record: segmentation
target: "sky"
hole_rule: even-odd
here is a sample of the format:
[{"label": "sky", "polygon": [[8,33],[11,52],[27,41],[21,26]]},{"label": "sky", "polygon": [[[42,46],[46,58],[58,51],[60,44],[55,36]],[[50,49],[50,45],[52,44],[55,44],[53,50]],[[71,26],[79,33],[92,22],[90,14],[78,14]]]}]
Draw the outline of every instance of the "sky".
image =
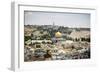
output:
[{"label": "sky", "polygon": [[90,28],[90,14],[80,13],[64,13],[50,12],[40,12],[28,11],[24,11],[24,24],[27,25],[53,25],[54,22],[56,24],[54,25],[69,27],[73,27],[71,28],[77,27],[78,28],[79,27]]}]

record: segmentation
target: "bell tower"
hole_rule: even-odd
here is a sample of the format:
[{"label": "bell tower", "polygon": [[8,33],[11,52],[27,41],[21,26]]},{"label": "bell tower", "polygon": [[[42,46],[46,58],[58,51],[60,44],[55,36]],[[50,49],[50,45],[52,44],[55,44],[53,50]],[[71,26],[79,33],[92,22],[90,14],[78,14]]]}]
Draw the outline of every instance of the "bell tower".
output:
[{"label": "bell tower", "polygon": [[53,25],[54,27],[55,23],[53,20]]}]

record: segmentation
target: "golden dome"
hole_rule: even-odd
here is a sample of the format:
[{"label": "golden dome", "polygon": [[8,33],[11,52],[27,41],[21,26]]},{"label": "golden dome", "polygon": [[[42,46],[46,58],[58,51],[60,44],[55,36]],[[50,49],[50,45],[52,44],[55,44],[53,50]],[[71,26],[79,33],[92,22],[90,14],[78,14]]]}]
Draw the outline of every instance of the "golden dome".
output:
[{"label": "golden dome", "polygon": [[56,32],[55,35],[55,37],[59,38],[60,37],[63,35],[59,32]]}]

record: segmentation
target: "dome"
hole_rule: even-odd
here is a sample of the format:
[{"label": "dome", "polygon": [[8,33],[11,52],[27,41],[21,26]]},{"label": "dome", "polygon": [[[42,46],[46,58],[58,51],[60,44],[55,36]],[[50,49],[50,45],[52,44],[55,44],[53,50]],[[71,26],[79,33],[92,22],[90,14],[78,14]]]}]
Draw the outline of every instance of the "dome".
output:
[{"label": "dome", "polygon": [[59,32],[56,32],[55,35],[55,37],[59,38],[60,37],[63,35]]}]

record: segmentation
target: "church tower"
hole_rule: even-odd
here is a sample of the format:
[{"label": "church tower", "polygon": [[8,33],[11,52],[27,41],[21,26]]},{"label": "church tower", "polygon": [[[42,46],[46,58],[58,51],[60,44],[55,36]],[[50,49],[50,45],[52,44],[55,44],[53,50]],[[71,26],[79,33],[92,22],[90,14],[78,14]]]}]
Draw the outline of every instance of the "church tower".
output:
[{"label": "church tower", "polygon": [[53,26],[55,26],[55,22],[53,22]]}]

